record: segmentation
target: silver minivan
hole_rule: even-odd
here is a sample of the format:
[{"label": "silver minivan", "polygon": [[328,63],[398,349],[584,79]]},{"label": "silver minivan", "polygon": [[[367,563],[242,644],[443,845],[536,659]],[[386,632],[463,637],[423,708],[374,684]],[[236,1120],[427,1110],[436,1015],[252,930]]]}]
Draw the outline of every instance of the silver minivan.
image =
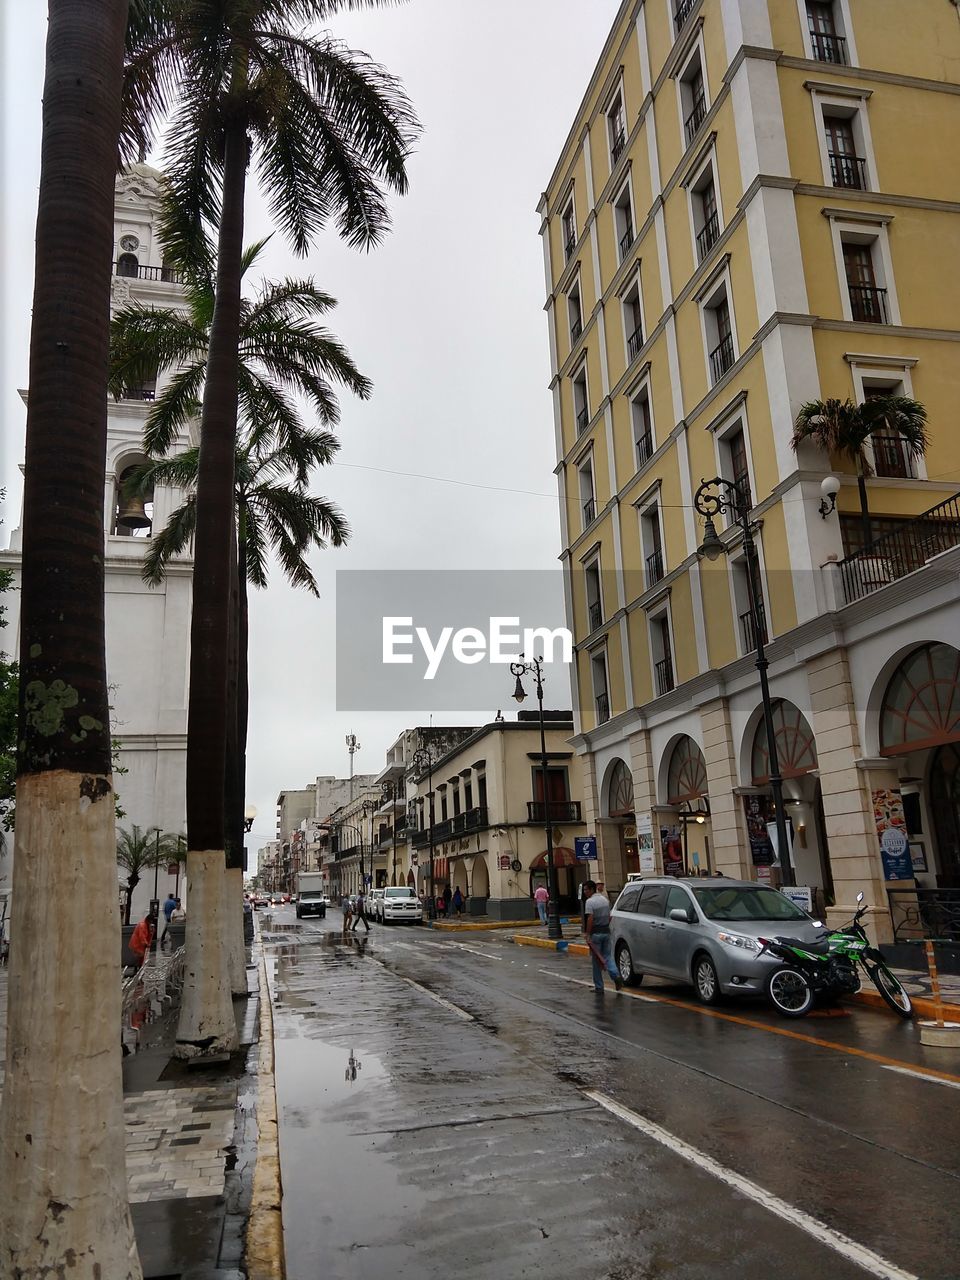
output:
[{"label": "silver minivan", "polygon": [[712,1005],[724,994],[764,994],[766,975],[781,961],[767,954],[760,955],[758,937],[785,935],[813,942],[824,928],[777,890],[761,884],[722,877],[700,878],[661,877],[629,882],[618,897],[611,914],[611,941],[616,962],[625,984],[638,984],[645,973],[693,985],[701,1002]]}]

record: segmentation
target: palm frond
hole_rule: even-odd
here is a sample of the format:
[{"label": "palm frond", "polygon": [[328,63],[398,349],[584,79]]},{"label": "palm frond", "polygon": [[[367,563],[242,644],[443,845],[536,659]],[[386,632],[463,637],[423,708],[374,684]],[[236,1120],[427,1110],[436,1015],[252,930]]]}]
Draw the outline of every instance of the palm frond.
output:
[{"label": "palm frond", "polygon": [[152,406],[144,425],[143,446],[148,455],[156,457],[165,455],[190,421],[198,416],[202,389],[206,372],[206,360],[198,362],[174,375]]},{"label": "palm frond", "polygon": [[189,318],[168,309],[152,308],[136,304],[122,308],[111,320],[109,390],[119,400],[127,388],[140,385],[169,368],[191,361],[206,350],[206,334],[195,327]]},{"label": "palm frond", "polygon": [[196,527],[196,500],[191,494],[184,503],[171,514],[164,529],[154,535],[144,560],[141,575],[142,579],[151,585],[157,585],[162,581],[166,565],[170,559],[186,550],[194,535]]}]

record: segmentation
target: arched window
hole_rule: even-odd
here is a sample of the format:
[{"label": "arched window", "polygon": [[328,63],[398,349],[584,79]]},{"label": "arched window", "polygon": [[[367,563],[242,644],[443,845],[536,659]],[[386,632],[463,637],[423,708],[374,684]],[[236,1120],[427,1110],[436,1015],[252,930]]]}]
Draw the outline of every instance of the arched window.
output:
[{"label": "arched window", "polygon": [[668,771],[667,798],[669,805],[679,805],[700,800],[708,794],[707,777],[704,757],[697,743],[689,735],[684,735],[677,743],[671,755]]},{"label": "arched window", "polygon": [[139,273],[139,262],[137,256],[133,253],[122,253],[118,259],[117,264],[117,275],[122,277],[137,278]]},{"label": "arched window", "polygon": [[960,651],[947,644],[933,643],[917,649],[907,656],[894,673],[888,685],[883,704],[881,722],[881,752],[888,755],[960,741]]},{"label": "arched window", "polygon": [[634,806],[634,800],[633,781],[631,771],[625,762],[621,760],[616,760],[610,775],[608,786],[608,811],[611,818],[623,817],[633,814]]},{"label": "arched window", "polygon": [[[817,768],[817,756],[814,736],[807,721],[795,705],[785,700],[775,699],[772,705],[772,714],[779,767],[783,778],[794,778],[802,776]],[[752,781],[754,786],[764,786],[769,782],[770,766],[765,722],[762,717],[757,726],[752,751]]]},{"label": "arched window", "polygon": [[115,501],[113,527],[111,532],[116,536],[150,537],[152,533],[153,513],[153,494],[152,487],[144,490],[135,486],[137,464],[126,465],[115,478]]}]

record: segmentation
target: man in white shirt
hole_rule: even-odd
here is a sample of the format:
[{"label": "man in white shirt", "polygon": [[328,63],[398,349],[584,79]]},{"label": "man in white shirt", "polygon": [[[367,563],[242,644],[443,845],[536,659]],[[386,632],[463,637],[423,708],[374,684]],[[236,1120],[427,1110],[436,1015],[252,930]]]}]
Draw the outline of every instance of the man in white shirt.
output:
[{"label": "man in white shirt", "polygon": [[611,907],[607,898],[597,891],[597,884],[592,881],[586,881],[583,890],[588,894],[584,909],[586,918],[586,936],[591,955],[594,987],[596,992],[602,994],[604,989],[603,974],[605,968],[610,975],[618,991],[622,988],[623,983],[611,953],[610,924]]}]

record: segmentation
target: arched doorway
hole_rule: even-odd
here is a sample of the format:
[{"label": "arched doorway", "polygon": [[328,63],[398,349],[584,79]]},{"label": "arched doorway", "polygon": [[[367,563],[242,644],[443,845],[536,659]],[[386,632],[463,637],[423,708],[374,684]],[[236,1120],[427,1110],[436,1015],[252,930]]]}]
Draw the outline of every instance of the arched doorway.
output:
[{"label": "arched doorway", "polygon": [[[792,858],[797,884],[822,887],[829,906],[835,900],[819,777],[814,774],[819,765],[814,734],[806,718],[796,705],[784,699],[773,699],[771,710],[778,764],[783,781],[788,829],[792,834]],[[759,817],[763,824],[773,824],[775,817],[770,781],[770,757],[766,722],[761,714],[756,726],[751,751],[752,786],[763,789],[759,797]]]},{"label": "arched doorway", "polygon": [[[623,883],[630,872],[639,872],[639,858],[635,824],[633,779],[631,770],[625,761],[618,759],[613,762],[607,781],[606,812],[611,822],[616,823]],[[614,874],[605,857],[605,874],[612,879]]]},{"label": "arched doorway", "polygon": [[694,739],[684,734],[676,743],[670,755],[667,773],[667,803],[677,809],[679,824],[681,866],[670,865],[670,855],[676,852],[675,843],[661,839],[664,870],[686,875],[710,871],[709,833],[707,827],[709,808],[707,773],[703,753]]},{"label": "arched doorway", "polygon": [[[559,908],[562,913],[578,910],[577,888],[580,882],[587,878],[587,870],[582,864],[578,864],[573,849],[563,846],[553,848],[553,859],[557,884],[557,892]],[[531,898],[539,884],[549,887],[547,881],[547,855],[545,849],[530,864],[530,892]]]},{"label": "arched doorway", "polygon": [[[881,754],[889,756],[915,756],[916,769],[911,761],[911,772],[928,773],[927,796],[938,866],[937,885],[943,888],[960,888],[960,702],[960,650],[944,643],[931,643],[916,648],[899,664],[888,682],[881,709]],[[911,835],[922,834],[911,829]]]}]

